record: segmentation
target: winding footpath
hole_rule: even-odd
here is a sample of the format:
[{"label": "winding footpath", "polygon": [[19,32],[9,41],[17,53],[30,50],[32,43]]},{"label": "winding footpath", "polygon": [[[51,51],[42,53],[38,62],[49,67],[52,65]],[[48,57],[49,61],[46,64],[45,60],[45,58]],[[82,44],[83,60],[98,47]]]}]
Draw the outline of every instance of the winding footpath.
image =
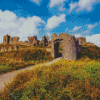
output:
[{"label": "winding footpath", "polygon": [[62,59],[61,57],[56,59],[55,59],[52,61],[45,63],[31,66],[24,68],[11,72],[10,72],[0,75],[0,91],[3,91],[4,87],[5,89],[5,84],[7,84],[7,83],[12,81],[12,79],[16,76],[18,72],[21,72],[27,70],[31,70],[35,67],[37,67],[45,65],[49,65],[53,63]]}]

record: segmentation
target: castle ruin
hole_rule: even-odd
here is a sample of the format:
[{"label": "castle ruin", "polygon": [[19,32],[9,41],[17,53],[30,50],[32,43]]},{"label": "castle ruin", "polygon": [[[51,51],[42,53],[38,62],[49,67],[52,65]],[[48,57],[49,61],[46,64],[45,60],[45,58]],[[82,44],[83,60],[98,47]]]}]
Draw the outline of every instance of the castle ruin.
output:
[{"label": "castle ruin", "polygon": [[19,37],[11,37],[11,36],[7,34],[7,36],[6,34],[3,38],[3,44],[6,45],[4,44],[8,44],[11,43],[9,44],[17,43],[19,39]]},{"label": "castle ruin", "polygon": [[[43,36],[41,41],[37,39],[37,36],[34,36],[28,37],[28,41],[23,41],[25,42],[19,41],[18,42],[19,38],[20,37],[12,37],[9,35],[8,34],[3,37],[3,44],[15,44],[13,45],[18,44],[23,45],[36,46],[41,45],[46,46],[51,45],[51,53],[54,58],[61,57],[64,59],[69,60],[76,60],[77,58],[77,54],[82,51],[81,45],[87,44],[86,43],[86,38],[80,37],[76,37],[75,39],[75,37],[70,35],[67,33],[62,33],[58,35],[60,36],[55,35],[57,34],[55,33],[52,34],[52,39],[50,43],[49,38],[50,37]],[[1,52],[6,51],[13,50],[13,49],[15,50],[19,48],[16,46],[10,46],[8,47],[3,47],[1,48]],[[48,50],[50,51],[49,48]]]},{"label": "castle ruin", "polygon": [[48,36],[46,37],[47,36],[43,36],[41,41],[41,45],[48,46],[49,42],[49,37]]},{"label": "castle ruin", "polygon": [[[58,36],[54,33],[53,32],[52,39],[52,52],[51,53],[54,58],[56,58],[60,56],[62,56],[63,59],[70,60],[76,60],[77,58],[77,54],[79,51],[80,53],[82,49],[78,41],[75,37],[70,35],[66,33],[62,33]],[[59,48],[60,45],[62,45],[62,54],[59,54],[59,50],[58,52]]]},{"label": "castle ruin", "polygon": [[86,43],[86,38],[80,37],[76,37],[77,42],[78,40],[79,45],[85,45]]},{"label": "castle ruin", "polygon": [[34,37],[28,37],[29,43],[31,45],[36,46],[40,43],[38,43],[37,36],[32,36]]}]

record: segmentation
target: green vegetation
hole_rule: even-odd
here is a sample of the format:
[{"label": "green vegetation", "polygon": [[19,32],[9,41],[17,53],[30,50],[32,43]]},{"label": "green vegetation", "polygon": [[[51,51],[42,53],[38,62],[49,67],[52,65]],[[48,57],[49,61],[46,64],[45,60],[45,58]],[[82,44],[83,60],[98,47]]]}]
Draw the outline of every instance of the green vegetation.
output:
[{"label": "green vegetation", "polygon": [[96,45],[92,46],[90,46],[86,45],[82,47],[82,52],[78,54],[78,58],[83,58],[87,57],[91,59],[99,60],[100,58],[100,47],[94,46]]},{"label": "green vegetation", "polygon": [[[32,70],[33,71],[27,71],[22,73],[18,73],[16,77],[14,78],[12,82],[7,85],[6,86],[13,95],[19,100],[59,100],[100,100],[100,63],[94,60],[90,60],[88,57],[86,60],[82,59],[78,61],[69,62],[69,61],[62,60],[52,64],[48,66],[41,66]],[[5,90],[4,92],[0,93],[0,98],[4,100],[13,100],[14,98]]]},{"label": "green vegetation", "polygon": [[49,61],[53,59],[50,53],[45,50],[45,48],[35,47],[27,47],[26,49],[26,46],[20,46],[18,50],[9,51],[8,53],[8,51],[0,53],[0,74],[10,71],[19,69],[27,66],[36,64],[45,62]]},{"label": "green vegetation", "polygon": [[[95,46],[83,46],[82,49],[83,47],[82,51],[78,56],[80,59],[76,61],[71,61],[61,60],[57,62],[47,66],[43,66],[37,67],[30,71],[21,72],[16,75],[12,81],[12,82],[7,84],[6,87],[10,92],[9,93],[6,89],[5,91],[0,93],[0,100],[14,100],[14,98],[18,99],[19,100],[60,100],[100,100],[100,61],[99,63],[100,55],[100,48]],[[41,48],[41,52],[38,48],[35,50],[27,50],[23,52],[22,51],[18,51],[23,56],[19,57],[21,56],[16,53],[17,51],[12,51],[14,52],[16,52],[8,57],[10,57],[11,58],[15,58],[13,57],[20,59],[20,58],[24,61],[31,61],[31,59],[38,59],[36,60],[44,59],[42,58],[45,52],[44,48]],[[38,55],[32,56],[31,55],[32,51]],[[7,54],[2,55],[7,57],[9,56],[7,55]],[[3,62],[4,69],[5,68],[6,70],[6,67]],[[45,56],[48,57],[49,53]],[[29,55],[29,57],[26,57],[26,55]],[[41,55],[41,53],[42,49],[43,51]],[[52,57],[50,56],[51,57],[47,59],[49,59]]]}]

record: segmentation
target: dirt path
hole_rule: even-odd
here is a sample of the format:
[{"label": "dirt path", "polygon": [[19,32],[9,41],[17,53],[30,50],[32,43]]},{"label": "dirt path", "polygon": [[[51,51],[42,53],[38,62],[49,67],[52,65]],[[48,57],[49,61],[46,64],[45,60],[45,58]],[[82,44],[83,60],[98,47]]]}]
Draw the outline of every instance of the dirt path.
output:
[{"label": "dirt path", "polygon": [[61,58],[61,57],[54,60],[47,63],[46,63],[35,65],[28,67],[24,68],[11,72],[10,72],[0,75],[0,90],[2,91],[6,83],[11,82],[14,77],[17,73],[18,72],[27,70],[31,70],[35,67],[41,66],[44,65],[49,65],[57,61],[63,59]]}]

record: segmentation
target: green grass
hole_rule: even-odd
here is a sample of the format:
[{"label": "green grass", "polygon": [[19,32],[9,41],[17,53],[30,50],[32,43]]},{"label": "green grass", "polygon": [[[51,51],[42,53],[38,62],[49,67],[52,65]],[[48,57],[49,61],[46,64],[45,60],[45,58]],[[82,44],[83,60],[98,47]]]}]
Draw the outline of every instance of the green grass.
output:
[{"label": "green grass", "polygon": [[0,65],[0,70],[7,70],[7,65],[3,64],[5,65],[1,64],[3,65]]},{"label": "green grass", "polygon": [[[100,100],[100,64],[99,60],[100,54],[99,56],[100,50],[99,52],[100,48],[95,46],[85,46],[81,47],[83,48],[82,52],[80,54],[80,59],[76,61],[71,61],[61,60],[48,66],[42,66],[35,68],[32,70],[27,71],[19,73],[15,76],[12,82],[7,84],[6,86],[13,95],[19,100],[62,100]],[[24,52],[20,51],[18,52],[22,52],[21,60],[23,57],[23,61],[27,61],[28,64],[30,61],[30,59],[36,59],[36,56],[31,56],[30,52],[34,52],[39,55],[37,56],[41,58],[42,58],[42,54],[40,57],[41,51],[37,52],[38,51],[28,51]],[[14,100],[13,96],[11,94],[10,95],[6,89],[5,91],[0,93],[0,98],[3,100]],[[15,53],[10,56],[10,57],[14,57],[14,55],[17,57],[19,57],[19,55],[15,55],[16,53],[15,51]],[[3,55],[7,56],[9,55],[5,54]],[[41,53],[44,54],[45,51]],[[29,55],[29,57],[25,57],[28,55]],[[44,48],[41,49],[44,50]]]},{"label": "green grass", "polygon": [[[95,60],[91,60],[87,58],[88,59],[83,60],[83,59],[76,61],[71,62],[63,60],[61,60],[48,66],[41,66],[32,70],[33,71],[29,71],[18,73],[17,75],[10,84],[7,85],[7,88],[16,96],[18,100],[57,100],[99,100],[100,98],[100,63]],[[7,94],[7,90],[0,94],[2,95],[0,97],[5,100],[9,100],[13,100],[13,97]],[[4,98],[5,96],[5,99]]]},{"label": "green grass", "polygon": [[2,67],[0,67],[0,74],[2,74],[10,71],[17,70],[21,68],[22,68],[32,65],[40,63],[47,62],[53,59],[51,55],[52,54],[48,52],[44,49],[46,48],[33,47],[27,48],[29,47],[22,49],[21,48],[17,50],[9,51],[0,53],[0,65],[1,63]]}]

